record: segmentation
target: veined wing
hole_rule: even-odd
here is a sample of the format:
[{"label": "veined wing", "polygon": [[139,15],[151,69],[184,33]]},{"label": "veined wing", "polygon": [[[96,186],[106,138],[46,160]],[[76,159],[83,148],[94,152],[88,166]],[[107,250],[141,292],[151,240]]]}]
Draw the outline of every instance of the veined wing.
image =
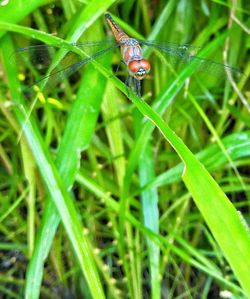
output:
[{"label": "veined wing", "polygon": [[60,49],[64,49],[70,52],[69,47],[75,47],[81,49],[88,54],[92,51],[92,54],[105,48],[116,44],[115,40],[104,40],[100,41],[88,41],[80,43],[72,43],[68,46],[60,44],[55,44],[51,45],[45,44],[41,44],[18,48],[11,59],[11,62],[14,63],[21,62],[29,60],[33,65],[40,65],[41,68],[45,68],[49,66],[51,62],[52,58],[56,51]]},{"label": "veined wing", "polygon": [[[36,45],[17,49],[14,62],[21,65],[25,63],[34,75],[36,79],[33,83],[29,84],[29,88],[40,83],[44,82],[45,86],[43,86],[43,90],[54,86],[63,79],[68,77],[79,70],[82,66],[86,64],[93,59],[95,59],[112,50],[120,46],[113,40],[106,40],[104,41],[97,41],[81,43],[74,43],[70,45],[77,49],[77,48],[83,51],[87,58],[68,50],[67,46],[57,45]],[[62,48],[66,50],[66,53],[64,57],[60,62],[57,67],[48,74],[46,73],[46,69],[48,69],[57,51]],[[37,79],[42,76],[44,76],[40,79]]]},{"label": "veined wing", "polygon": [[188,52],[197,52],[202,48],[191,44],[185,43],[186,44],[181,44],[168,42],[164,42],[153,40],[138,40],[139,43],[150,47],[158,47],[158,49],[167,49],[178,50]]},{"label": "veined wing", "polygon": [[180,45],[168,43],[141,41],[141,44],[151,47],[158,50],[167,56],[170,61],[174,60],[183,63],[188,63],[188,64],[193,62],[197,64],[197,70],[202,71],[216,77],[225,76],[228,72],[234,75],[241,75],[244,73],[240,69],[224,64],[208,59],[200,57],[196,55],[192,55],[200,48],[193,47],[190,45]]}]

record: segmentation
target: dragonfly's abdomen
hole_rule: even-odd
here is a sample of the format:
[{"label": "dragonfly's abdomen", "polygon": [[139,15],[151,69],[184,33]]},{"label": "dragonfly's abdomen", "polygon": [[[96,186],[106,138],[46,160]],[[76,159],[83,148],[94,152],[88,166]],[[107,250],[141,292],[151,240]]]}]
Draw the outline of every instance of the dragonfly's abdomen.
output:
[{"label": "dragonfly's abdomen", "polygon": [[128,39],[129,37],[115,22],[109,13],[106,13],[105,15],[107,22],[111,29],[114,35],[117,42],[121,42],[120,41]]}]

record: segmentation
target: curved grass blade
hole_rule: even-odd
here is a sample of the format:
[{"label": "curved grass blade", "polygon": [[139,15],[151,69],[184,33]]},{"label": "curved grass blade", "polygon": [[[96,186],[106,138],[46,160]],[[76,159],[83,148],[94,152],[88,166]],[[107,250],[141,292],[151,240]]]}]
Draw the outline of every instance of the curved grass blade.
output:
[{"label": "curved grass blade", "polygon": [[[90,290],[94,298],[104,298],[104,294],[98,273],[95,264],[89,242],[86,237],[82,233],[82,228],[75,207],[66,187],[63,183],[60,177],[52,159],[49,154],[43,142],[39,131],[35,123],[32,118],[29,118],[24,128],[25,135],[31,148],[41,172],[52,198],[58,210],[70,240],[81,269],[84,274]],[[4,60],[6,68],[6,72],[10,81],[10,89],[12,97],[15,102],[15,110],[18,120],[22,125],[25,121],[27,112],[23,101],[20,96],[16,70],[13,65],[8,64],[8,57],[4,56]],[[3,53],[10,53],[12,48],[9,37],[6,35],[2,42]],[[27,294],[37,286],[33,276],[31,278],[29,286],[28,284]],[[47,245],[47,237],[43,245]],[[47,228],[46,235],[51,228]],[[53,236],[50,235],[51,240]]]},{"label": "curved grass blade", "polygon": [[[36,9],[40,6],[48,4],[52,0],[29,0],[29,3],[25,2],[21,0],[17,0],[15,1],[9,1],[8,5],[4,6],[0,5],[0,9],[1,21],[8,22],[16,23],[23,19],[26,16]],[[0,36],[1,38],[4,33],[5,32],[0,32]]]},{"label": "curved grass blade", "polygon": [[190,151],[176,134],[172,131],[155,111],[149,106],[133,95],[132,99],[140,112],[156,125],[162,134],[175,150],[182,160],[185,166],[182,177],[196,204],[219,245],[232,268],[241,285],[248,297],[250,296],[249,274],[250,264],[250,236],[245,223],[242,218],[219,186],[205,168]]}]

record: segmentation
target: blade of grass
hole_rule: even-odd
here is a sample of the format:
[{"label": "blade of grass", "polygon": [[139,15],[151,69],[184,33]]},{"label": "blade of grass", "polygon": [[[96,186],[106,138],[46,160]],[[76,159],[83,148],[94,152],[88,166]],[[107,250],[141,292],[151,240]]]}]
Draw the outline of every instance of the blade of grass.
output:
[{"label": "blade of grass", "polygon": [[[82,229],[76,209],[66,187],[63,183],[55,166],[53,161],[48,152],[44,144],[39,131],[33,119],[31,117],[25,125],[24,129],[25,135],[36,160],[42,176],[52,198],[57,208],[72,245],[79,264],[88,284],[90,291],[94,298],[104,298],[104,295],[102,287],[95,264],[89,242],[86,237],[82,233]],[[7,76],[8,76],[11,95],[15,104],[14,109],[16,116],[21,124],[23,124],[27,115],[27,111],[23,100],[19,92],[20,88],[19,83],[17,80],[17,71],[14,65],[9,65],[9,53],[13,52],[13,46],[9,37],[6,35],[1,44],[3,59],[5,66]]]},{"label": "blade of grass", "polygon": [[[153,185],[152,188],[148,188],[141,192],[140,196],[142,207],[142,212],[143,222],[146,227],[157,234],[159,233],[159,222],[158,199],[158,195],[157,190]],[[147,246],[147,254],[149,266],[150,273],[151,287],[151,297],[155,299],[160,298],[161,294],[160,289],[160,253],[159,246],[153,242],[150,238],[146,238]],[[155,178],[155,174],[154,172],[155,166],[154,162],[153,147],[150,141],[147,145],[141,154],[140,159],[138,165],[140,184],[142,186],[147,184],[147,183]],[[134,123],[136,139],[140,135],[142,128],[141,124],[142,116],[137,109],[133,114]]]},{"label": "blade of grass", "polygon": [[28,203],[28,214],[27,218],[28,226],[28,257],[31,258],[34,247],[35,237],[35,196],[36,192],[35,177],[35,164],[34,159],[30,159],[31,152],[26,143],[21,140],[20,143],[23,157],[24,165],[24,170],[26,178],[29,183],[29,192],[27,201]]},{"label": "blade of grass", "polygon": [[[119,81],[114,78],[110,78],[110,80],[112,80],[116,86],[125,92],[125,88],[123,86]],[[100,67],[98,65],[98,69],[103,73],[106,75],[107,75],[107,72]],[[224,37],[221,36],[217,39],[220,39]],[[137,107],[139,104],[140,103],[137,103]],[[95,62],[92,63],[96,64]],[[218,42],[218,40],[215,41]],[[186,70],[187,72],[187,67]],[[239,217],[238,220],[239,222]],[[244,236],[243,239],[245,238]],[[189,71],[190,73],[190,70]],[[241,227],[242,229],[242,226]],[[240,281],[240,278],[239,279]]]},{"label": "blade of grass", "polygon": [[185,166],[183,174],[183,179],[195,202],[202,214],[206,222],[232,268],[246,294],[250,296],[249,274],[250,264],[250,238],[248,229],[246,224],[227,197],[205,168],[184,144],[180,138],[172,131],[155,111],[149,106],[138,98],[133,96],[132,100],[142,114],[148,118],[151,122],[155,124],[166,139],[175,150],[182,160]]},{"label": "blade of grass", "polygon": [[[221,140],[222,143],[227,152],[230,154],[230,158],[234,161],[245,158],[250,156],[250,131],[245,131],[247,132],[242,132],[233,134]],[[228,162],[228,160],[221,150],[218,144],[213,144],[196,154],[196,158],[210,171],[214,171],[224,165]],[[147,188],[147,186],[154,186],[158,187],[170,184],[181,180],[181,175],[185,166],[181,163],[159,175],[145,186],[142,188]]]},{"label": "blade of grass", "polygon": [[246,187],[234,163],[226,149],[221,141],[221,140],[212,124],[206,115],[201,108],[192,94],[188,93],[188,96],[190,100],[199,113],[202,118],[211,132],[214,138],[218,144],[221,150],[225,156],[230,165],[234,171],[236,175],[236,176],[243,187],[244,190]]},{"label": "blade of grass", "polygon": [[125,170],[125,166],[124,149],[122,137],[122,133],[120,120],[117,117],[119,114],[117,99],[118,94],[114,87],[111,83],[108,83],[106,92],[103,100],[102,107],[102,114],[106,123],[107,121],[106,130],[111,150],[112,156],[115,160],[114,159],[114,163],[117,179],[118,184],[121,189]]},{"label": "blade of grass", "polygon": [[[77,168],[79,159],[79,152],[88,144],[94,128],[100,105],[100,103],[94,99],[101,99],[102,90],[104,81],[96,74],[91,78],[86,77],[81,85],[75,107],[71,117],[67,123],[64,137],[58,154],[57,163],[59,170],[68,189],[72,185]],[[28,268],[26,284],[26,296],[34,298],[38,297],[42,279],[43,269],[43,265],[49,251],[55,233],[60,220],[55,207],[52,201],[48,199],[46,205],[43,219],[39,230],[34,253]],[[113,1],[101,1],[100,5],[93,0],[80,14],[74,23],[68,36],[68,41],[76,41],[85,30],[104,12]],[[25,34],[38,39],[46,43],[61,44],[62,39],[52,38],[48,34],[35,30],[16,25],[9,24],[6,29]],[[93,82],[91,90],[95,90],[97,93],[87,91],[86,87],[90,82]],[[57,60],[52,61],[55,66],[60,60],[60,54]],[[83,105],[81,99],[86,97],[88,101]],[[96,83],[98,81],[99,89],[95,89]],[[90,70],[90,74],[95,72]],[[66,41],[63,45],[68,44]],[[92,94],[91,98],[88,94]],[[75,130],[71,129],[75,126]],[[97,4],[98,9],[95,8]],[[78,134],[76,137],[76,131]]]},{"label": "blade of grass", "polygon": [[[1,22],[2,21],[7,22],[16,23],[20,21],[26,16],[36,9],[40,6],[47,4],[53,1],[49,0],[29,0],[29,3],[26,2],[22,0],[17,0],[15,1],[9,1],[8,5],[2,6],[1,4],[0,9]],[[2,37],[4,33],[5,32],[0,32],[0,37]]]},{"label": "blade of grass", "polygon": [[[142,207],[144,222],[145,226],[157,234],[159,233],[159,222],[158,199],[158,195],[156,187],[147,188],[147,189],[141,193]],[[150,273],[151,279],[151,298],[156,299],[161,297],[160,286],[160,259],[159,261],[160,253],[159,246],[147,238],[148,253]],[[155,177],[154,170],[155,166],[153,162],[153,149],[151,144],[149,143],[142,153],[141,158],[139,164],[139,168],[140,184],[144,185]]]},{"label": "blade of grass", "polygon": [[[176,79],[172,80],[155,100],[152,106],[155,111],[161,115],[165,112],[166,108],[169,106],[183,86],[187,78],[190,77],[195,70],[195,64],[192,63],[185,67],[181,72]],[[140,154],[146,144],[145,140],[147,140],[150,138],[151,134],[155,127],[152,123],[146,123],[143,127],[143,129],[140,135],[137,139],[135,144],[130,154],[125,176],[124,181],[124,194],[125,198],[128,191],[131,179],[138,162]],[[215,48],[225,39],[229,32],[225,32],[225,33],[219,36],[215,39],[207,46],[200,52],[201,56],[208,54],[211,50]]]},{"label": "blade of grass", "polygon": [[[192,257],[194,252],[193,248],[184,240],[176,235],[172,235],[167,238],[156,233],[147,228],[132,215],[127,211],[125,214],[125,218],[136,228],[141,231],[144,235],[161,248],[164,254],[167,251],[171,250],[175,254],[182,260],[192,265],[198,269],[206,273],[210,276],[215,278],[222,282],[224,286],[231,288],[237,292],[243,293],[242,289],[237,285],[233,283],[226,279],[217,267],[209,260],[198,252],[195,252],[195,257],[199,260],[197,261]],[[101,188],[94,180],[81,172],[77,174],[76,180],[96,196],[101,199],[103,199],[108,207],[117,213],[119,213],[120,209],[120,204],[109,196],[106,191]],[[172,242],[172,238],[175,238],[178,242],[177,246]]]},{"label": "blade of grass", "polygon": [[[79,163],[80,156],[79,155],[82,150],[86,149],[90,141],[100,109],[101,97],[103,93],[105,82],[104,78],[99,74],[93,70],[93,67],[89,67],[88,71],[86,71],[84,79],[81,81],[80,86],[74,106],[67,121],[64,135],[60,145],[56,162],[64,182],[68,188],[71,188]],[[39,293],[38,290],[41,284],[44,262],[47,257],[55,232],[60,221],[60,217],[56,212],[53,202],[48,198],[43,220],[39,232],[37,240],[37,245],[28,269],[27,284],[27,289],[30,289],[29,285],[32,285],[34,275],[36,275],[36,285],[32,287],[32,298]],[[47,238],[46,232],[50,227],[50,239]],[[46,243],[46,252],[44,249]]]}]

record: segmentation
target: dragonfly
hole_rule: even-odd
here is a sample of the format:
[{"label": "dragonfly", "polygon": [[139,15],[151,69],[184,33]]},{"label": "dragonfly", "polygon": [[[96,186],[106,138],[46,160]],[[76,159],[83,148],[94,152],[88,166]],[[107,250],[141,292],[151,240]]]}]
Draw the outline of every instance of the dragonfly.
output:
[{"label": "dragonfly", "polygon": [[[171,61],[175,61],[188,64],[194,61],[198,64],[197,68],[212,75],[220,76],[228,73],[241,75],[242,71],[237,68],[211,60],[199,57],[192,54],[196,47],[188,44],[180,45],[172,43],[163,43],[156,41],[139,40],[128,36],[118,25],[109,13],[105,13],[106,20],[114,36],[114,40],[97,41],[81,43],[72,43],[71,46],[82,49],[87,53],[87,58],[82,58],[82,56],[77,56],[76,62],[72,58],[72,51],[68,51],[68,53],[62,60],[56,69],[44,74],[42,78],[35,81],[30,87],[41,84],[43,90],[54,86],[59,82],[77,72],[85,65],[91,61],[96,59],[113,50],[120,48],[122,59],[127,68],[129,76],[127,78],[125,84],[131,89],[141,98],[141,80],[145,79],[149,73],[151,68],[150,62],[143,57],[142,46],[150,47],[162,53]],[[25,59],[30,59],[32,65],[35,65],[39,71],[49,66],[52,60],[53,50],[60,48],[60,45],[49,45],[42,44],[17,49],[17,55]],[[88,52],[95,53],[88,56]]]}]

